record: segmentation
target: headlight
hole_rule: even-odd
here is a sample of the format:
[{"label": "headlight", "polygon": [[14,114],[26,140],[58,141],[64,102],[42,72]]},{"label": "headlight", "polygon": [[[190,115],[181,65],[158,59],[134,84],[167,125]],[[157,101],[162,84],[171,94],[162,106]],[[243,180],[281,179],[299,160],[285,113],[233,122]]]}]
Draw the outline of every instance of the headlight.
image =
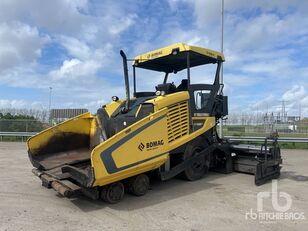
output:
[{"label": "headlight", "polygon": [[164,91],[156,91],[156,96],[162,96],[166,95],[166,92]]},{"label": "headlight", "polygon": [[116,96],[112,96],[112,101],[116,101],[115,102],[119,100],[120,99]]},{"label": "headlight", "polygon": [[172,55],[177,55],[180,51],[180,49],[179,48],[175,48],[173,49],[172,50]]}]

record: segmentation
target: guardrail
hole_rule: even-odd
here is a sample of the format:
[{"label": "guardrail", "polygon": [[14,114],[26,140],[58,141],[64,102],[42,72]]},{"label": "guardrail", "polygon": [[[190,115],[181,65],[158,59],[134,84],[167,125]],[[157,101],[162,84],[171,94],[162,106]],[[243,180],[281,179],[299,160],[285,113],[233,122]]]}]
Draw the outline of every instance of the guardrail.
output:
[{"label": "guardrail", "polygon": [[22,142],[23,140],[24,142],[25,138],[30,137],[37,134],[37,132],[0,132],[0,141],[4,140],[3,139],[3,137],[21,137]]},{"label": "guardrail", "polygon": [[[21,137],[23,142],[23,140],[27,137],[30,137],[37,134],[37,132],[0,132],[0,139],[2,142],[3,137],[7,136],[12,137]],[[245,137],[229,136],[225,136],[224,138],[231,140],[229,141],[234,141],[261,142],[265,140],[265,137],[249,137],[243,136]],[[308,138],[288,137],[279,137],[277,142],[296,143],[308,143]]]},{"label": "guardrail", "polygon": [[[226,138],[230,140],[231,141],[241,141],[260,142],[264,141],[266,137],[242,137],[228,136],[223,137]],[[288,137],[279,137],[278,140],[278,142],[293,143],[308,143],[308,138],[289,137]]]}]

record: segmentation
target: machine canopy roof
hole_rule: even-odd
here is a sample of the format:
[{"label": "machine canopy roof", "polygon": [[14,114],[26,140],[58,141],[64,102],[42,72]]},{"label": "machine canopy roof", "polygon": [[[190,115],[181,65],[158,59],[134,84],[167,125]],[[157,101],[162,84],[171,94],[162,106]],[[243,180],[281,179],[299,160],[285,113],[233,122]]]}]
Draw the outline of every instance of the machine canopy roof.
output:
[{"label": "machine canopy roof", "polygon": [[193,46],[182,43],[177,43],[160,49],[158,49],[135,57],[133,65],[141,68],[164,72],[169,73],[173,72],[177,72],[187,68],[187,54],[189,51],[190,63],[190,67],[193,67],[206,64],[213,63],[217,63],[217,61],[224,61],[224,54],[210,49]]}]

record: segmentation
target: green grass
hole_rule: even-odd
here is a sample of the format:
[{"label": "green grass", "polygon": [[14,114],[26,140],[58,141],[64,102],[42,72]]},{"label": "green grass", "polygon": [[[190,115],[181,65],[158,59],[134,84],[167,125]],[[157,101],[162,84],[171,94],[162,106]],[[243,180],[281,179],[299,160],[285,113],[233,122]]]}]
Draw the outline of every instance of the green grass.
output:
[{"label": "green grass", "polygon": [[280,147],[283,149],[308,149],[308,143],[279,143]]}]

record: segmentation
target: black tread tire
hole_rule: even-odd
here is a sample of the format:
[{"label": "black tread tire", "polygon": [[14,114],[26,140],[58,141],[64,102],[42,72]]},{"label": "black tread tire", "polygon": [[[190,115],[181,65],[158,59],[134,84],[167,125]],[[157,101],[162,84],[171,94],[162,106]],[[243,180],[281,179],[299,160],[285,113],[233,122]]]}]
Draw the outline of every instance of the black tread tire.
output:
[{"label": "black tread tire", "polygon": [[[209,167],[209,163],[208,158],[204,158],[201,163],[200,161],[192,164],[185,169],[180,176],[184,179],[186,180],[193,181],[200,179],[206,174],[208,173]],[[208,143],[204,139],[200,138],[196,138],[196,139],[189,143],[187,146],[183,155],[183,161],[192,156],[193,156],[207,147],[208,147]]]},{"label": "black tread tire", "polygon": [[146,194],[150,186],[150,182],[149,177],[145,174],[139,174],[139,175],[132,177],[128,180],[128,192],[136,196],[142,196]]},{"label": "black tread tire", "polygon": [[102,200],[108,203],[113,204],[120,202],[123,199],[124,195],[124,186],[122,182],[116,182],[112,183],[103,187],[102,187],[101,191],[100,196]]}]

